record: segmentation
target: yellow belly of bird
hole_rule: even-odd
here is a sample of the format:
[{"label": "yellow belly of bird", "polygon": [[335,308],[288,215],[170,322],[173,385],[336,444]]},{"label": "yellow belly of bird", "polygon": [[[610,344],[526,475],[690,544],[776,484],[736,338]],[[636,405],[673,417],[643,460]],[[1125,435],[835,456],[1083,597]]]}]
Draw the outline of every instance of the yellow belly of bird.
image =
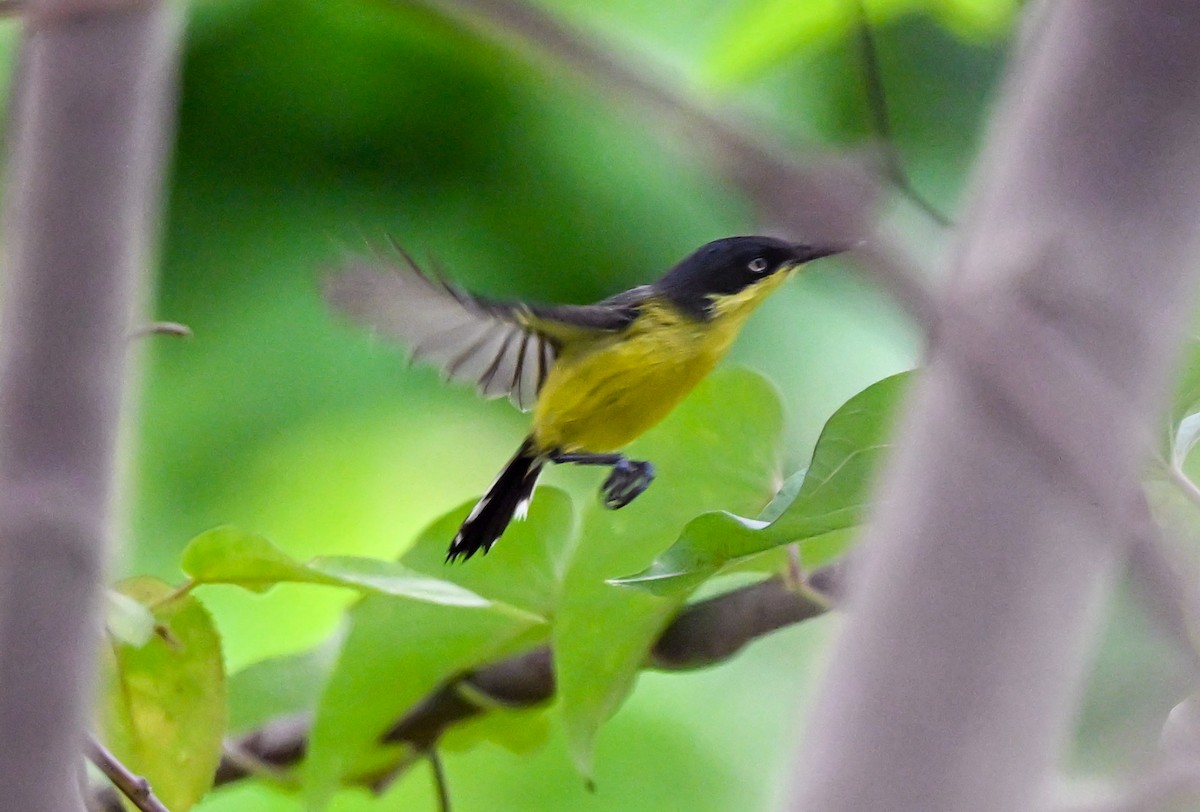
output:
[{"label": "yellow belly of bird", "polygon": [[662,420],[714,367],[729,348],[750,311],[769,291],[756,290],[727,303],[713,320],[704,323],[662,306],[648,306],[624,334],[582,347],[565,348],[546,379],[535,406],[532,433],[537,451],[608,452],[621,448]]}]

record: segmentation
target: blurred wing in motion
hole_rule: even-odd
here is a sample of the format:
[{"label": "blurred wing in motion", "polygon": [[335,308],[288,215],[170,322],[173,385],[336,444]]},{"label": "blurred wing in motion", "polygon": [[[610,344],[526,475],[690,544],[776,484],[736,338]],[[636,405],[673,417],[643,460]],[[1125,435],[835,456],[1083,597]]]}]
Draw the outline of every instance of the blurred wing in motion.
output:
[{"label": "blurred wing in motion", "polygon": [[[530,409],[564,342],[593,340],[621,331],[636,315],[636,303],[544,307],[477,297],[448,281],[425,274],[407,254],[401,252],[399,261],[352,259],[323,280],[324,297],[334,310],[386,337],[408,346],[410,360],[430,363],[440,368],[448,379],[471,382],[487,399],[506,395],[522,411]],[[617,300],[631,298],[623,293]]]}]

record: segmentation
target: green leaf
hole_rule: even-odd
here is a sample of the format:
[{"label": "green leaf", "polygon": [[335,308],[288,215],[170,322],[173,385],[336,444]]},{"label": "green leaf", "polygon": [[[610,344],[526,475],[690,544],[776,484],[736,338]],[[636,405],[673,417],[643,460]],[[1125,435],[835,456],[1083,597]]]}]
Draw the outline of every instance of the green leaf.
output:
[{"label": "green leaf", "polygon": [[107,745],[132,771],[146,778],[165,805],[176,812],[185,812],[210,790],[220,756],[226,718],[225,682],[219,637],[205,608],[191,595],[174,595],[171,587],[153,578],[143,577],[123,581],[116,590],[152,610],[157,634],[141,647],[115,640],[106,659],[106,681],[98,706]]},{"label": "green leaf", "polygon": [[725,512],[710,512],[699,516],[689,522],[676,542],[647,568],[636,574],[609,580],[614,585],[638,587],[659,596],[685,596],[715,574],[727,563],[783,543],[777,535],[769,533],[770,527],[767,523]]},{"label": "green leaf", "polygon": [[368,591],[450,606],[473,607],[486,607],[492,602],[468,590],[447,581],[418,575],[395,563],[375,559],[348,557],[317,558],[308,565],[308,569],[335,580],[341,585]]},{"label": "green leaf", "polygon": [[[448,543],[474,503],[467,503],[439,518],[425,530],[401,562],[409,571],[437,574],[443,583],[487,599],[486,605],[452,604],[428,605],[378,598],[366,598],[351,611],[351,628],[339,660],[319,704],[311,739],[305,779],[310,805],[321,806],[340,782],[367,769],[378,769],[384,748],[378,743],[382,734],[411,707],[448,679],[510,653],[546,642],[550,628],[540,617],[552,615],[559,596],[565,556],[575,535],[575,516],[569,497],[557,488],[537,488],[527,520],[514,522],[489,554],[455,566],[444,562]],[[502,743],[513,748],[530,747],[544,737],[544,725],[533,716],[521,716],[521,722]],[[496,709],[475,722],[481,735],[497,738],[496,725],[485,721]]]},{"label": "green leaf", "polygon": [[[649,567],[636,574],[617,579],[613,583],[639,587],[660,596],[684,596],[728,564],[781,545],[818,539],[859,525],[868,500],[873,474],[888,447],[887,442],[895,412],[912,373],[901,373],[877,382],[850,399],[829,418],[816,444],[810,465],[798,488],[788,480],[796,495],[781,512],[777,503],[773,503],[766,515],[779,514],[772,522],[746,518],[727,512],[709,512],[690,521],[676,542]],[[806,555],[805,562],[812,567],[835,555],[837,551],[822,550],[821,561]]]},{"label": "green leaf", "polygon": [[[354,589],[363,592],[383,594],[450,606],[487,607],[493,602],[451,582],[418,574],[397,563],[358,557],[329,557],[301,563],[262,536],[226,526],[205,532],[191,541],[182,554],[182,569],[198,584],[232,584],[256,592],[262,592],[279,583],[306,583]],[[497,604],[498,610],[516,613],[522,610]]]},{"label": "green leaf", "polygon": [[448,565],[445,560],[447,548],[459,526],[474,505],[474,501],[465,504],[443,516],[423,532],[415,544],[401,559],[401,563],[414,571],[432,575],[494,601],[501,602],[544,616],[551,616],[557,603],[565,568],[565,560],[577,532],[575,513],[569,496],[557,488],[541,486],[536,489],[528,517],[522,521],[514,521],[488,554],[460,564]]},{"label": "green leaf", "polygon": [[466,752],[484,740],[499,745],[515,755],[527,755],[542,747],[549,738],[551,730],[549,712],[543,707],[512,709],[497,705],[484,713],[462,723],[454,725],[440,740],[439,745],[443,750],[453,752]]},{"label": "green leaf", "polygon": [[786,479],[779,490],[764,509],[759,513],[758,520],[765,523],[773,522],[785,512],[795,499],[803,485],[807,475],[807,469],[796,472]]},{"label": "green leaf", "polygon": [[[845,37],[859,24],[858,0],[762,0],[742,5],[721,37],[714,43],[704,67],[704,80],[717,89],[735,86],[757,78],[797,52],[821,43]],[[1018,0],[869,0],[866,5],[871,26],[879,27],[904,15],[919,12],[929,13],[959,36],[976,39],[1001,35],[1011,27],[1018,10]]]},{"label": "green leaf", "polygon": [[1172,463],[1181,470],[1184,463],[1200,438],[1200,414],[1193,413],[1183,418],[1177,426],[1172,447]]},{"label": "green leaf", "polygon": [[833,39],[848,30],[855,19],[856,12],[853,4],[844,0],[810,0],[800,3],[789,0],[764,0],[744,5],[710,50],[710,55],[703,67],[705,81],[712,86],[722,88],[738,85],[761,75],[793,53],[817,42]]},{"label": "green leaf", "polygon": [[1020,10],[1020,0],[926,0],[926,5],[945,27],[965,39],[982,39],[1003,36],[1010,31]]},{"label": "green leaf", "polygon": [[337,579],[311,570],[261,535],[226,526],[208,530],[190,541],[181,556],[181,569],[198,584],[233,584],[251,591],[262,592],[281,582],[304,582],[340,586],[344,585]]},{"label": "green leaf", "polygon": [[120,642],[136,647],[144,646],[153,637],[155,624],[154,616],[144,605],[130,597],[114,590],[108,589],[105,593],[105,626],[110,635]]},{"label": "green leaf", "polygon": [[304,783],[309,809],[323,808],[341,783],[403,759],[403,751],[381,745],[381,738],[402,715],[450,677],[546,640],[548,626],[531,614],[502,611],[497,603],[484,607],[449,606],[369,594],[350,611],[350,629],[335,668],[318,704],[304,769]]},{"label": "green leaf", "polygon": [[678,535],[679,529],[696,513],[717,506],[738,510],[760,511],[779,486],[778,450],[783,418],[776,391],[764,378],[747,370],[725,369],[712,374],[665,422],[626,452],[633,458],[652,460],[659,474],[649,489],[632,504],[618,511],[607,511],[594,499],[586,511],[579,541],[572,554],[554,627],[555,667],[560,706],[568,742],[576,766],[585,776],[590,773],[594,738],[601,724],[612,715],[628,695],[654,641],[679,606],[680,600],[612,586],[605,580],[643,565]]},{"label": "green leaf", "polygon": [[336,662],[342,642],[341,635],[334,635],[326,642],[310,650],[293,655],[268,659],[251,665],[230,677],[228,689],[229,705],[229,732],[236,733],[247,731],[260,726],[272,718],[313,711]]}]

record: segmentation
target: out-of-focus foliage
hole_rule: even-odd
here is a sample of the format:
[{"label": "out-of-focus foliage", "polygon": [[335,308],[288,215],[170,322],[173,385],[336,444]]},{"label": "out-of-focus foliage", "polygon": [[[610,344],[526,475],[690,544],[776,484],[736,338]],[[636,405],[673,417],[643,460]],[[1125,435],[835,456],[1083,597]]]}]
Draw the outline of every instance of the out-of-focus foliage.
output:
[{"label": "out-of-focus foliage", "polygon": [[[239,731],[286,711],[316,711],[312,761],[301,778],[314,798],[327,798],[337,779],[412,755],[372,749],[378,727],[450,672],[549,637],[556,642],[563,698],[551,713],[492,714],[447,740],[446,767],[457,809],[756,809],[768,804],[785,754],[792,702],[826,630],[823,621],[773,635],[724,666],[684,675],[635,675],[642,653],[677,602],[604,582],[642,569],[673,542],[688,519],[717,508],[755,516],[789,474],[806,465],[825,418],[866,385],[914,364],[919,343],[883,295],[826,261],[763,305],[734,350],[734,361],[764,373],[778,392],[740,371],[705,389],[630,453],[654,460],[661,476],[634,505],[612,514],[596,506],[597,471],[551,470],[532,515],[487,556],[448,571],[439,562],[448,533],[524,436],[525,419],[501,402],[483,403],[328,316],[314,282],[325,265],[388,234],[482,294],[582,303],[648,280],[709,238],[759,231],[751,208],[683,134],[600,95],[557,65],[414,4],[387,0],[199,0],[190,7],[178,136],[154,316],[187,323],[194,339],[151,339],[131,507],[134,528],[121,569],[183,583],[180,555],[188,539],[200,537],[182,565],[190,574],[258,575],[267,592],[208,582],[187,595],[212,613],[229,673],[230,724]],[[727,104],[747,130],[788,145],[854,149],[870,138],[850,5],[743,0],[551,1],[539,6],[680,86],[701,103]],[[1012,0],[871,2],[899,150],[919,186],[946,209],[957,199],[989,87],[1000,64]],[[210,794],[200,805],[206,811],[303,809],[299,795],[261,778]],[[420,761],[378,801],[357,789],[334,793],[332,809],[432,808],[432,792]],[[401,596],[415,571],[487,600],[487,606],[452,606]],[[939,235],[899,203],[893,214],[920,245],[937,245]],[[576,768],[590,764],[598,792],[588,796]],[[343,566],[349,556],[403,564]]]},{"label": "out-of-focus foliage", "polygon": [[833,38],[854,36],[864,16],[874,26],[883,26],[903,16],[918,12],[928,13],[948,29],[964,39],[988,40],[1008,32],[1018,8],[1018,1],[996,2],[989,0],[853,0],[811,0],[799,3],[788,0],[760,0],[743,4],[734,12],[724,33],[712,46],[704,66],[707,78],[718,88],[740,85],[787,61],[798,51],[820,45]]}]

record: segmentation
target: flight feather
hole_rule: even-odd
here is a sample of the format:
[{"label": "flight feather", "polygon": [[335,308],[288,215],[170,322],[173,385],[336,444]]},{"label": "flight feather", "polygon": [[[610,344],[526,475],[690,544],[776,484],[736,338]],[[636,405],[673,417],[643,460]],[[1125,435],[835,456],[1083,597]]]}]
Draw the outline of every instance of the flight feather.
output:
[{"label": "flight feather", "polygon": [[352,258],[324,279],[324,296],[335,310],[408,348],[411,362],[427,362],[441,369],[447,378],[471,383],[487,398],[506,396],[521,410],[531,409],[564,341],[603,337],[622,330],[635,317],[637,302],[626,294],[620,303],[579,306],[540,306],[476,296],[447,280],[425,272],[406,253],[400,252],[398,260]]}]

